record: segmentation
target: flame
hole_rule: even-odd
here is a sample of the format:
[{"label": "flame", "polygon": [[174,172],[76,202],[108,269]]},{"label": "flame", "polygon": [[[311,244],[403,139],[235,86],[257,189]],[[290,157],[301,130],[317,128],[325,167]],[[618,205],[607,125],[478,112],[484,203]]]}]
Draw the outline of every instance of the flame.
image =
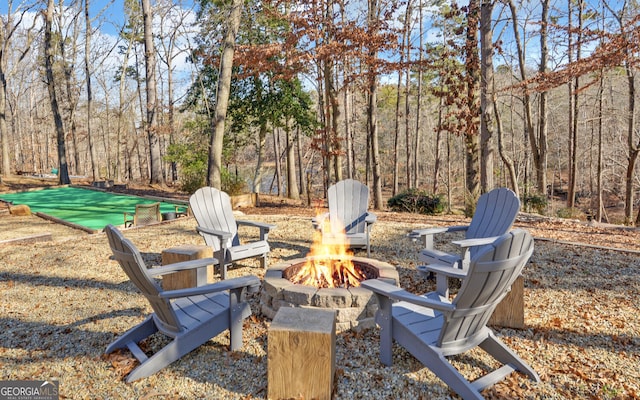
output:
[{"label": "flame", "polygon": [[[353,253],[349,249],[349,242],[343,226],[336,230],[334,225],[333,237],[330,244],[323,243],[322,232],[318,230],[314,232],[312,245],[307,255],[305,264],[293,275],[288,279],[294,283],[322,288],[353,287],[360,286],[360,281],[365,280],[366,276],[353,262]],[[322,231],[331,232],[331,225],[328,218],[324,218]]]}]

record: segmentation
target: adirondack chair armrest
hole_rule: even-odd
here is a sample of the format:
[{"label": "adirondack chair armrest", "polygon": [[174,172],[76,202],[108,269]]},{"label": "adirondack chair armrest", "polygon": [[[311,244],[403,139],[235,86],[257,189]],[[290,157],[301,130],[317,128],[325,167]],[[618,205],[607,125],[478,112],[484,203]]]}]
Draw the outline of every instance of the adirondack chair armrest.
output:
[{"label": "adirondack chair armrest", "polygon": [[201,234],[208,234],[216,236],[219,239],[221,243],[226,243],[226,242],[232,235],[230,232],[222,231],[215,230],[203,227],[197,226],[196,231]]},{"label": "adirondack chair armrest", "polygon": [[272,229],[276,229],[277,225],[253,221],[241,220],[237,220],[236,222],[238,226],[246,226],[259,228],[264,231],[268,232]]},{"label": "adirondack chair armrest", "polygon": [[463,248],[475,247],[490,244],[499,238],[497,235],[496,237],[476,238],[458,240],[452,241],[452,243],[459,246]]},{"label": "adirondack chair armrest", "polygon": [[452,232],[466,231],[469,227],[466,225],[458,225],[460,226],[438,227],[429,228],[413,230],[406,235],[414,241],[424,236],[432,236],[436,234]]},{"label": "adirondack chair armrest", "polygon": [[419,271],[424,273],[431,272],[435,273],[436,275],[440,274],[449,277],[461,279],[467,277],[467,271],[460,268],[449,266],[451,265],[437,264],[429,264],[427,265],[421,265],[417,267]]},{"label": "adirondack chair armrest", "polygon": [[414,242],[421,238],[424,249],[432,250],[434,241],[434,235],[442,233],[461,231],[467,230],[469,226],[452,226],[448,227],[438,227],[421,229],[413,230],[406,235]]},{"label": "adirondack chair armrest", "polygon": [[440,233],[444,233],[447,232],[448,228],[444,227],[437,227],[435,228],[430,228],[413,230],[407,234],[408,235],[406,236],[415,241],[421,237]]},{"label": "adirondack chair armrest", "polygon": [[322,231],[324,223],[324,222],[328,217],[329,219],[329,214],[330,213],[327,212],[320,214],[315,217],[312,218],[311,221],[314,229]]},{"label": "adirondack chair armrest", "polygon": [[270,230],[276,228],[276,225],[259,222],[243,220],[237,220],[236,222],[237,226],[245,226],[250,227],[259,228],[260,232],[260,240],[268,240],[268,235]]},{"label": "adirondack chair armrest", "polygon": [[153,276],[160,276],[175,272],[205,267],[209,265],[216,265],[220,262],[215,258],[201,258],[203,259],[198,259],[180,262],[156,267],[147,269],[148,273]]},{"label": "adirondack chair armrest", "polygon": [[444,312],[455,311],[455,306],[445,300],[441,301],[436,300],[430,297],[418,296],[396,286],[378,279],[370,279],[362,282],[361,287],[371,290],[377,295],[383,296],[393,300],[402,301]]},{"label": "adirondack chair armrest", "polygon": [[158,296],[162,298],[169,299],[186,297],[213,293],[225,291],[232,291],[240,289],[246,289],[250,292],[254,292],[258,290],[260,286],[260,280],[256,277],[251,275],[227,279],[214,283],[206,285],[195,287],[173,290],[160,292]]},{"label": "adirondack chair armrest", "polygon": [[371,212],[367,212],[365,216],[365,223],[369,225],[370,225],[376,222],[377,220],[377,215]]}]

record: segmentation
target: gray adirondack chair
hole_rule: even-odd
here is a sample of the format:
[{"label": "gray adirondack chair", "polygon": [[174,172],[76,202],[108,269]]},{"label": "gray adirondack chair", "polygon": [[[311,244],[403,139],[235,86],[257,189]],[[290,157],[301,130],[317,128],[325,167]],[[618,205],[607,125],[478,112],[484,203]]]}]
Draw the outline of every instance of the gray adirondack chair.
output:
[{"label": "gray adirondack chair", "polygon": [[[226,279],[227,266],[235,262],[243,259],[259,257],[263,268],[267,269],[267,257],[270,251],[268,236],[270,230],[274,229],[276,225],[244,220],[236,220],[233,211],[229,194],[212,187],[204,187],[197,190],[189,199],[190,208],[198,224],[196,230],[204,239],[206,244],[212,248],[215,256],[220,262],[220,272],[222,279]],[[259,228],[259,240],[241,242],[238,230],[239,226]]]},{"label": "gray adirondack chair", "polygon": [[[126,378],[127,382],[150,376],[225,330],[230,330],[230,349],[235,350],[242,346],[242,323],[251,313],[250,305],[243,300],[245,291],[258,291],[260,282],[256,276],[246,276],[192,288],[164,291],[154,278],[169,273],[211,265],[218,260],[211,258],[182,262],[155,268],[147,268],[140,253],[133,243],[124,237],[120,231],[112,225],[107,225],[105,229],[113,255],[130,279],[148,300],[154,312],[142,322],[129,330],[108,346],[105,352],[108,354],[118,349],[128,348],[140,364]],[[140,348],[137,343],[158,331],[172,338],[170,342],[149,358]]]},{"label": "gray adirondack chair", "polygon": [[322,244],[339,244],[341,230],[344,229],[350,248],[366,248],[368,258],[370,254],[370,232],[373,224],[378,218],[373,212],[368,212],[369,202],[369,190],[367,186],[355,180],[347,179],[338,182],[329,188],[327,194],[329,211],[312,219],[312,223],[315,229],[319,230],[322,235]]},{"label": "gray adirondack chair", "polygon": [[[375,320],[380,326],[380,359],[383,364],[391,366],[393,357],[392,348],[393,340],[406,349],[464,399],[483,399],[480,391],[503,379],[512,372],[517,370],[525,374],[535,382],[539,382],[539,376],[530,366],[503,343],[486,324],[496,307],[505,296],[532,254],[534,246],[533,240],[529,233],[520,228],[501,236],[491,244],[483,246],[473,257],[467,275],[463,280],[460,290],[452,301],[436,291],[419,296],[379,280],[369,280],[362,282],[362,287],[372,290],[378,299],[380,307]],[[470,382],[448,361],[446,357],[460,354],[479,346],[500,363],[500,367]]]},{"label": "gray adirondack chair", "polygon": [[[427,264],[417,266],[417,270],[430,276],[434,273],[446,270],[457,269],[458,271],[450,271],[451,276],[459,275],[463,276],[468,267],[470,260],[479,247],[493,241],[499,236],[510,230],[520,209],[520,202],[515,193],[507,188],[497,188],[479,197],[475,212],[469,225],[465,225],[422,229],[412,231],[408,236],[414,240],[422,238],[424,247],[419,254],[419,262]],[[460,253],[454,254],[435,249],[433,241],[435,234],[465,231],[465,239],[451,242],[460,247]]]}]

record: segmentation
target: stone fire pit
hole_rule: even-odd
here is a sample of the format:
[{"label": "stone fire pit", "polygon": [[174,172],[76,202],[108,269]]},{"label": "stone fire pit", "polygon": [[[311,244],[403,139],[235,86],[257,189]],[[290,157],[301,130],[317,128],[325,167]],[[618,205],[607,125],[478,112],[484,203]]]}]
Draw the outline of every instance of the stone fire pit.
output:
[{"label": "stone fire pit", "polygon": [[[280,307],[302,307],[328,309],[336,310],[337,317],[336,330],[341,331],[352,329],[364,329],[375,325],[374,318],[378,305],[374,295],[371,291],[360,287],[342,288],[320,288],[293,283],[287,279],[290,274],[290,268],[295,270],[306,262],[306,258],[299,258],[277,264],[269,267],[265,274],[261,296],[261,311],[268,318],[272,319]],[[352,262],[362,269],[369,278],[379,278],[396,285],[399,281],[399,276],[395,268],[387,263],[368,258],[353,257]]]}]

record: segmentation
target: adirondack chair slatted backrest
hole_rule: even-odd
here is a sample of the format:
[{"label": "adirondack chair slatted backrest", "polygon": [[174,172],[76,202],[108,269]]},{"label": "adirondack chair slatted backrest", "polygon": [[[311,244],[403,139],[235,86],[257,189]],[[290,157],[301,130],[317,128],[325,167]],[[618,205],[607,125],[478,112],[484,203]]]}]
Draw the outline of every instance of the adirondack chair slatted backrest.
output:
[{"label": "adirondack chair slatted backrest", "polygon": [[358,181],[349,179],[338,182],[330,187],[327,194],[328,196],[329,218],[331,223],[331,231],[338,232],[344,227],[346,234],[365,232],[366,227],[365,220],[369,202],[369,190],[367,186]]},{"label": "adirondack chair slatted backrest", "polygon": [[515,220],[520,208],[520,202],[514,192],[507,188],[497,188],[480,196],[472,219],[466,233],[466,238],[475,238],[499,236],[508,231],[511,227]]},{"label": "adirondack chair slatted backrest", "polygon": [[147,274],[147,267],[139,251],[132,242],[125,238],[119,230],[111,225],[107,225],[105,229],[113,255],[129,278],[148,300],[152,308],[155,313],[156,321],[169,331],[178,332],[182,330],[177,317],[168,299],[162,299],[158,295],[162,289],[156,281]]},{"label": "adirondack chair slatted backrest", "polygon": [[[212,187],[201,187],[190,197],[189,204],[192,212],[199,226],[210,229],[228,232],[232,235],[226,247],[236,246],[240,244],[236,220],[233,211],[230,198],[228,194]],[[213,235],[204,235],[205,243],[216,251],[221,250],[221,245],[218,239]]]},{"label": "adirondack chair slatted backrest", "polygon": [[467,276],[453,302],[457,309],[444,321],[438,345],[444,348],[449,344],[453,347],[460,345],[467,339],[482,331],[498,304],[503,299],[533,253],[534,245],[533,239],[529,233],[521,229],[516,229],[508,234],[503,236],[491,245],[483,246],[472,260]]}]

